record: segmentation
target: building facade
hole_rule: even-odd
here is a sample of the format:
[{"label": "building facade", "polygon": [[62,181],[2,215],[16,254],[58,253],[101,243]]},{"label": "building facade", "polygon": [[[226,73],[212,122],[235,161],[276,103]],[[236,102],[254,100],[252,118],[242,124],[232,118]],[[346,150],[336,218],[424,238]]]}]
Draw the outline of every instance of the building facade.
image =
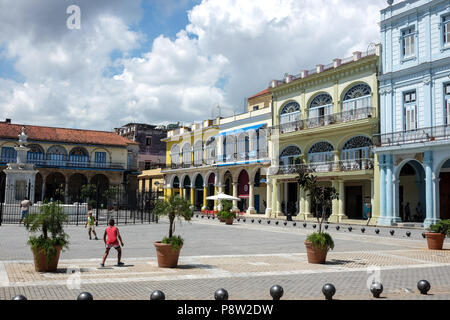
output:
[{"label": "building facade", "polygon": [[272,190],[272,216],[291,216],[295,219],[307,220],[313,218],[320,205],[312,202],[308,194],[298,186],[296,170],[299,166],[307,166],[314,171],[321,185],[335,188],[339,194],[339,200],[334,200],[329,220],[333,222],[365,220],[372,211],[375,219],[370,220],[376,224],[377,204],[377,191],[374,186],[378,184],[378,176],[374,164],[376,160],[373,153],[373,137],[378,131],[379,122],[378,113],[378,87],[377,76],[379,61],[380,45],[374,49],[366,52],[355,52],[352,57],[344,59],[336,59],[329,65],[318,65],[312,70],[304,70],[298,76],[286,75],[285,79],[272,81],[273,107],[274,125],[271,129],[270,138],[273,149],[269,179]]},{"label": "building facade", "polygon": [[[33,164],[37,173],[33,182],[33,188],[28,188],[27,196],[37,202],[52,199],[67,203],[80,202],[82,186],[88,184],[100,185],[102,189],[106,189],[109,185],[119,185],[132,192],[137,189],[137,160],[138,148],[137,144],[112,132],[60,128],[15,124],[7,121],[0,123],[0,196],[3,203],[5,199],[5,191],[9,186],[4,169],[9,165],[17,162],[18,135],[23,131],[28,135],[26,160],[26,164]],[[23,200],[24,194],[17,194],[15,201]]]},{"label": "building facade", "polygon": [[164,141],[162,141],[167,135],[167,131],[165,127],[138,123],[129,123],[120,128],[115,128],[116,133],[126,138],[139,144],[138,167],[139,171],[149,170],[153,168],[165,165],[166,146]]},{"label": "building facade", "polygon": [[376,141],[380,172],[380,225],[391,225],[403,222],[420,222],[426,227],[440,219],[450,219],[450,138],[449,134],[450,114],[450,2],[446,0],[408,0],[392,5],[381,11],[382,72],[379,78],[380,88],[381,134]]}]

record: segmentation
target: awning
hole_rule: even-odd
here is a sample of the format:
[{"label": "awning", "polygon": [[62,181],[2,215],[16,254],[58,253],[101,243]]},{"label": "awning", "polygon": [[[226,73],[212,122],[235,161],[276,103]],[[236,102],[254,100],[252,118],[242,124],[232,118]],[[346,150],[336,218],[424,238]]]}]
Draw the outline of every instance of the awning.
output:
[{"label": "awning", "polygon": [[263,124],[260,124],[248,127],[231,130],[219,133],[218,137],[219,136],[230,135],[234,134],[248,131],[253,130],[257,130],[267,124],[265,123],[261,123]]}]

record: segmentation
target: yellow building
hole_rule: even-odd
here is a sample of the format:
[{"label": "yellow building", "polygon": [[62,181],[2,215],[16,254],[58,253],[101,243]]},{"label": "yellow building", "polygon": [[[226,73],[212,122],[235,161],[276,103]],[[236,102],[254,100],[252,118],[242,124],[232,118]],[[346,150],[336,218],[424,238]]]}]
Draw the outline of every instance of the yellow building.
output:
[{"label": "yellow building", "polygon": [[[312,219],[317,208],[305,191],[299,188],[294,172],[299,163],[300,156],[307,161],[306,165],[313,169],[322,185],[335,188],[339,194],[339,200],[334,200],[329,220],[335,222],[357,222],[365,219],[368,210],[372,210],[374,217],[378,215],[377,201],[378,189],[373,186],[378,184],[378,176],[376,162],[372,149],[372,136],[378,132],[379,122],[378,113],[378,85],[377,78],[380,46],[366,53],[355,52],[352,57],[345,59],[336,59],[329,66],[317,65],[314,70],[305,70],[296,76],[287,75],[282,81],[272,81],[273,107],[274,125],[270,133],[271,145],[273,146],[271,176],[273,190],[272,197],[272,216],[292,215],[296,219]],[[376,223],[376,218],[370,222]]]}]

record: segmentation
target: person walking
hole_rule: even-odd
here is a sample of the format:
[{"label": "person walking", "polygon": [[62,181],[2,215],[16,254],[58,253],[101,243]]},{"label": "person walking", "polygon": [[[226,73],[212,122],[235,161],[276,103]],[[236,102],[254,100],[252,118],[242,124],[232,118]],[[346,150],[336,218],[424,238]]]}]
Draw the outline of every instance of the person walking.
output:
[{"label": "person walking", "polygon": [[105,262],[110,250],[112,247],[116,249],[118,253],[118,262],[116,266],[123,266],[124,264],[121,260],[121,252],[122,254],[121,248],[119,244],[119,239],[121,244],[123,247],[124,245],[123,241],[122,239],[118,228],[114,226],[115,222],[114,219],[110,219],[109,222],[109,227],[106,228],[104,234],[103,238],[106,248],[105,254],[104,254],[102,263],[99,266],[104,267]]},{"label": "person walking", "polygon": [[28,215],[30,206],[32,206],[32,202],[26,197],[24,197],[24,200],[20,202],[21,215],[21,219],[19,220],[19,224],[21,224],[24,218]]},{"label": "person walking", "polygon": [[92,232],[94,233],[95,239],[95,240],[99,240],[96,233],[95,228],[95,217],[93,217],[92,212],[93,211],[89,210],[87,220],[85,225],[85,229],[88,225],[89,227],[88,232],[89,236],[89,239],[92,240],[91,233]]}]

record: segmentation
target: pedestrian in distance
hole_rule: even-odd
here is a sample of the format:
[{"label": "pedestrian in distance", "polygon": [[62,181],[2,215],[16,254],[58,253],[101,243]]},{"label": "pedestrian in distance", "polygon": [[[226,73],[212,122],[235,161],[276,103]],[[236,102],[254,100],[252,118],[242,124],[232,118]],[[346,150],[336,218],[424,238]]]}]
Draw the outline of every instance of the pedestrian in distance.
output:
[{"label": "pedestrian in distance", "polygon": [[408,222],[410,221],[410,214],[411,214],[409,202],[408,201],[405,207],[405,221]]},{"label": "pedestrian in distance", "polygon": [[109,225],[105,230],[103,238],[106,248],[105,254],[104,254],[102,263],[99,266],[104,267],[105,262],[111,248],[115,248],[117,250],[118,254],[118,262],[116,266],[122,266],[125,264],[121,262],[121,247],[119,244],[119,239],[122,246],[123,248],[124,244],[122,239],[118,228],[114,226],[115,222],[114,219],[110,219],[109,221]]},{"label": "pedestrian in distance", "polygon": [[96,222],[94,215],[93,217],[92,212],[93,211],[89,210],[87,220],[84,228],[89,227],[88,232],[89,236],[89,240],[92,240],[91,233],[92,232],[94,233],[95,239],[95,240],[99,240],[96,233],[95,228],[95,220]]},{"label": "pedestrian in distance", "polygon": [[21,219],[19,220],[19,224],[21,224],[24,218],[28,215],[30,206],[32,206],[32,202],[26,197],[24,197],[24,200],[20,202],[21,215]]}]

